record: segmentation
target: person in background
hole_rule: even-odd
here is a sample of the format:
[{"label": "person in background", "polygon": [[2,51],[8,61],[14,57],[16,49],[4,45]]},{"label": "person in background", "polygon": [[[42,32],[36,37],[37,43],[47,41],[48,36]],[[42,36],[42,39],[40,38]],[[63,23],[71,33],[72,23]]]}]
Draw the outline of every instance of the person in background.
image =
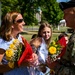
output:
[{"label": "person in background", "polygon": [[[29,73],[27,67],[28,66],[32,66],[33,64],[36,60],[37,59],[37,55],[33,53],[32,49],[30,45],[26,40],[20,33],[23,32],[23,27],[25,24],[24,20],[21,14],[18,12],[12,11],[14,12],[8,12],[4,17],[2,21],[2,23],[0,29],[0,73],[3,73],[3,75],[29,75]],[[20,47],[20,49],[22,53],[19,55],[18,54],[16,51],[17,54],[16,58],[14,58],[16,54],[15,53],[14,51],[19,50],[19,45]],[[19,61],[18,58],[16,61],[17,56],[19,57],[20,55]],[[15,62],[11,62],[15,59],[16,60]],[[15,55],[13,57],[13,51]],[[8,58],[10,58],[11,56],[11,59]],[[11,55],[12,53],[12,56]]]},{"label": "person in background", "polygon": [[47,22],[41,22],[41,24],[38,31],[38,37],[42,37],[44,39],[47,46],[48,47],[51,41],[52,34],[52,30],[50,24]]},{"label": "person in background", "polygon": [[60,43],[61,47],[63,47],[60,55],[59,56],[61,59],[64,54],[65,53],[68,42],[69,38],[68,40],[69,37],[67,33],[63,32],[62,33],[58,35],[58,42]]},{"label": "person in background", "polygon": [[[38,50],[42,42],[42,39],[39,37],[34,37],[34,38],[30,40],[30,44],[32,48],[33,52],[37,54],[37,57],[38,55],[37,52],[38,53]],[[39,61],[37,60],[34,66],[29,67],[29,71],[30,75],[36,75],[41,75],[42,73],[43,72],[39,72],[38,74],[36,72],[36,70],[39,66],[37,65],[39,65]]]},{"label": "person in background", "polygon": [[37,34],[33,34],[31,38],[32,39],[37,37]]},{"label": "person in background", "polygon": [[[52,30],[50,24],[47,22],[41,22],[41,24],[38,31],[38,37],[33,39],[30,43],[35,47],[36,51],[36,52],[38,56],[39,65],[38,68],[35,69],[35,71],[36,75],[43,75],[47,74],[50,70],[46,65],[46,60],[48,56],[48,47],[51,41],[52,34]],[[50,75],[49,73],[48,75]]]},{"label": "person in background", "polygon": [[[41,46],[39,50],[38,51],[38,56],[40,63],[44,63],[43,64],[45,63],[46,65],[46,61],[48,56],[48,48],[51,41],[52,35],[52,30],[50,24],[47,22],[41,22],[41,24],[39,28],[38,34],[39,35],[37,36],[42,38],[42,42],[40,46]],[[44,75],[45,74],[47,74],[50,70],[48,67],[44,66],[40,67],[42,71],[45,71]]]},{"label": "person in background", "polygon": [[[75,32],[73,32],[69,39],[66,49],[65,53],[62,57],[62,59],[58,60],[56,65],[54,66],[55,68],[54,69],[56,74],[54,75],[75,75]],[[66,26],[69,27],[73,28],[75,31],[75,0],[69,0],[71,1],[64,2],[60,2],[59,5],[60,9],[62,10],[64,14],[64,18],[66,22]],[[48,64],[48,65],[51,69],[50,64]]]},{"label": "person in background", "polygon": [[63,32],[62,33],[58,35],[58,40],[60,40],[63,36],[65,38],[66,42],[67,45],[68,43],[68,39],[69,37],[67,33]]}]

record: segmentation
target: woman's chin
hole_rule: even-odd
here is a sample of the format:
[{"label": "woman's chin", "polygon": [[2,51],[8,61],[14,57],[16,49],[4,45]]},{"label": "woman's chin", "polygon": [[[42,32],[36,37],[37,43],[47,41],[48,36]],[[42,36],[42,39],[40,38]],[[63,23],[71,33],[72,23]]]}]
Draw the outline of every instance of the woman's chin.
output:
[{"label": "woman's chin", "polygon": [[20,30],[20,32],[24,32],[24,30]]}]

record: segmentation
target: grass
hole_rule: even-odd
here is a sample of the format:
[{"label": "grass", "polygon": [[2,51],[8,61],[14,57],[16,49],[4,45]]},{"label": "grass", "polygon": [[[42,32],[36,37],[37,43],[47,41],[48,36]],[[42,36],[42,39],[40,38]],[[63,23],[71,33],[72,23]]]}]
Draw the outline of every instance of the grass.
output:
[{"label": "grass", "polygon": [[[28,42],[29,40],[30,42],[32,35],[30,34],[22,34]],[[57,38],[60,33],[53,33],[52,38],[53,41],[56,37]]]},{"label": "grass", "polygon": [[26,35],[28,34],[25,35],[24,33],[23,35],[28,42],[29,42],[32,36],[33,35]]},{"label": "grass", "polygon": [[[67,32],[68,27],[60,27],[59,31],[57,27],[54,29],[53,28],[52,40],[53,40],[58,37],[58,35],[62,32]],[[26,31],[23,33],[22,34],[28,42],[30,41],[33,34],[37,34],[37,31],[32,31],[34,30],[30,31]],[[70,35],[69,32],[68,35]],[[26,26],[26,28],[27,28],[27,27]]]}]

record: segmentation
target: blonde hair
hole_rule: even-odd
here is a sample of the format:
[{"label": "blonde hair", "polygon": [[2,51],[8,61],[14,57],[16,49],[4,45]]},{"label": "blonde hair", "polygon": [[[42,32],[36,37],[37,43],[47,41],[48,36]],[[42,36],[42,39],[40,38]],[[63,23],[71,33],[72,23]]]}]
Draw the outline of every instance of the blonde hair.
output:
[{"label": "blonde hair", "polygon": [[4,40],[9,41],[11,38],[12,26],[13,25],[16,18],[20,13],[16,12],[8,12],[3,19],[2,22],[0,29],[0,38],[1,36]]}]

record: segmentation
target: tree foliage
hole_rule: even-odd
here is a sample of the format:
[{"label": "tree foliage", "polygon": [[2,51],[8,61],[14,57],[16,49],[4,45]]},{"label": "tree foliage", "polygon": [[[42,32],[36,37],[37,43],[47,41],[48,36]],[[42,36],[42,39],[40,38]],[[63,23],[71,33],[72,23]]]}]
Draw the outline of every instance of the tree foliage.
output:
[{"label": "tree foliage", "polygon": [[63,15],[62,11],[61,11],[57,2],[55,1],[57,0],[3,0],[1,1],[2,5],[2,18],[7,12],[12,11],[18,11],[22,14],[27,25],[29,25],[33,23],[37,24],[37,20],[34,15],[34,13],[35,13],[37,8],[40,7],[42,11],[42,20],[47,20],[50,24],[57,25],[58,25],[59,21],[62,19]]}]

